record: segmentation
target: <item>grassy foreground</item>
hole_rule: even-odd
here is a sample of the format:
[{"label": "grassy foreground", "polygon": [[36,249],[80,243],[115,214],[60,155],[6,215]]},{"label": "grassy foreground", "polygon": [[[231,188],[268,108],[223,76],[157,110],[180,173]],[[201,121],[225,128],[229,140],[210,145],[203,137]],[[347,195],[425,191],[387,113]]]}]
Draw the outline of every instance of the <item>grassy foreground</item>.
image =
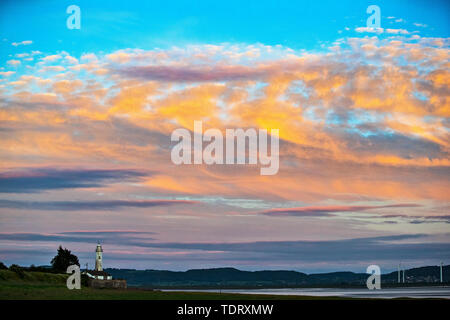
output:
[{"label": "grassy foreground", "polygon": [[[123,290],[111,289],[96,289],[83,287],[79,290],[68,290],[66,286],[67,275],[63,274],[55,274],[39,272],[24,272],[22,277],[14,272],[7,270],[0,270],[0,300],[21,300],[25,299],[34,300],[252,300],[256,299],[275,300],[288,300],[325,299],[321,297],[289,296],[222,293],[196,292],[166,292],[135,289],[131,288]],[[331,297],[327,299],[340,299],[342,298]]]}]

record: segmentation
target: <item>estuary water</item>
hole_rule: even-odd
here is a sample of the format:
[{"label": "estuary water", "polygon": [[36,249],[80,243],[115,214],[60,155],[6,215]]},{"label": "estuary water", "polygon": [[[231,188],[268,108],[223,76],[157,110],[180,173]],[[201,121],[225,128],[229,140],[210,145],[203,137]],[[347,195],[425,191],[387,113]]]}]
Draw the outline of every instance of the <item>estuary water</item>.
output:
[{"label": "estuary water", "polygon": [[[260,294],[279,295],[294,295],[305,296],[328,297],[343,297],[366,298],[383,298],[388,299],[405,297],[408,298],[443,298],[450,299],[450,287],[411,287],[407,288],[389,288],[377,290],[360,289],[330,288],[294,288],[272,289],[224,289],[220,291],[223,293]],[[219,289],[197,290],[164,290],[162,291],[209,292],[219,292]]]}]

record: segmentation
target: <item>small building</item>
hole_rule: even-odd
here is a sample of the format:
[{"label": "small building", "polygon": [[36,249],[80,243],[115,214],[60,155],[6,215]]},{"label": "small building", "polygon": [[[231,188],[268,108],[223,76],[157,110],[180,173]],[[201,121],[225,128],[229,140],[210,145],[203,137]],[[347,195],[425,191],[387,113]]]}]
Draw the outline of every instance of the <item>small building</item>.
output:
[{"label": "small building", "polygon": [[86,270],[86,275],[91,278],[101,280],[112,280],[112,276],[107,273],[108,272],[102,271],[92,270],[88,270],[87,272]]}]

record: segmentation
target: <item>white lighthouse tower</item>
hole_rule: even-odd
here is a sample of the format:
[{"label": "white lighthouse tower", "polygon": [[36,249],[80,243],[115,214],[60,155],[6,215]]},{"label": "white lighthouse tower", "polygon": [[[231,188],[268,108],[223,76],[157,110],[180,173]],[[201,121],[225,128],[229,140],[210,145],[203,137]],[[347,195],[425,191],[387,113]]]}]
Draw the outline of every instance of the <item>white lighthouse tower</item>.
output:
[{"label": "white lighthouse tower", "polygon": [[100,280],[112,280],[112,276],[103,270],[103,264],[102,259],[103,261],[102,255],[103,251],[102,247],[98,241],[95,252],[96,254],[95,265],[95,269],[93,270],[86,270],[85,273],[88,277],[93,279]]},{"label": "white lighthouse tower", "polygon": [[102,256],[103,250],[100,244],[101,243],[98,243],[96,249],[96,253],[95,270],[98,271],[103,271],[102,264]]}]

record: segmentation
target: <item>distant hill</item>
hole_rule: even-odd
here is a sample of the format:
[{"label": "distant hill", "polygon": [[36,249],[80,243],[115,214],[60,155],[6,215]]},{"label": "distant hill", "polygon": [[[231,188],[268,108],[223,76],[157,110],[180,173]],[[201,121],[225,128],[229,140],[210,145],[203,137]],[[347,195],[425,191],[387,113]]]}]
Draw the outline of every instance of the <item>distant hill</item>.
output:
[{"label": "distant hill", "polygon": [[[352,286],[364,286],[369,275],[365,273],[339,272],[312,274],[307,274],[300,272],[279,270],[281,271],[244,271],[233,268],[196,269],[180,272],[161,270],[110,269],[104,269],[114,277],[112,278],[126,279],[129,286],[152,287],[290,287],[327,286],[331,287]],[[435,284],[439,283],[439,267],[435,266],[423,267],[405,270],[405,281],[409,284]],[[393,285],[397,283],[397,272],[382,275],[382,284],[392,284]],[[450,265],[443,267],[444,279],[450,279]]]},{"label": "distant hill", "polygon": [[123,269],[105,269],[115,278],[121,278],[127,280],[128,285],[137,286],[218,286],[222,285],[227,286],[243,286],[250,285],[254,286],[263,285],[283,285],[294,284],[299,285],[305,282],[307,275],[303,273],[292,271],[254,271],[256,272],[243,271],[233,268],[216,268],[214,269],[196,269],[183,272],[179,272],[160,270],[145,270]]}]

